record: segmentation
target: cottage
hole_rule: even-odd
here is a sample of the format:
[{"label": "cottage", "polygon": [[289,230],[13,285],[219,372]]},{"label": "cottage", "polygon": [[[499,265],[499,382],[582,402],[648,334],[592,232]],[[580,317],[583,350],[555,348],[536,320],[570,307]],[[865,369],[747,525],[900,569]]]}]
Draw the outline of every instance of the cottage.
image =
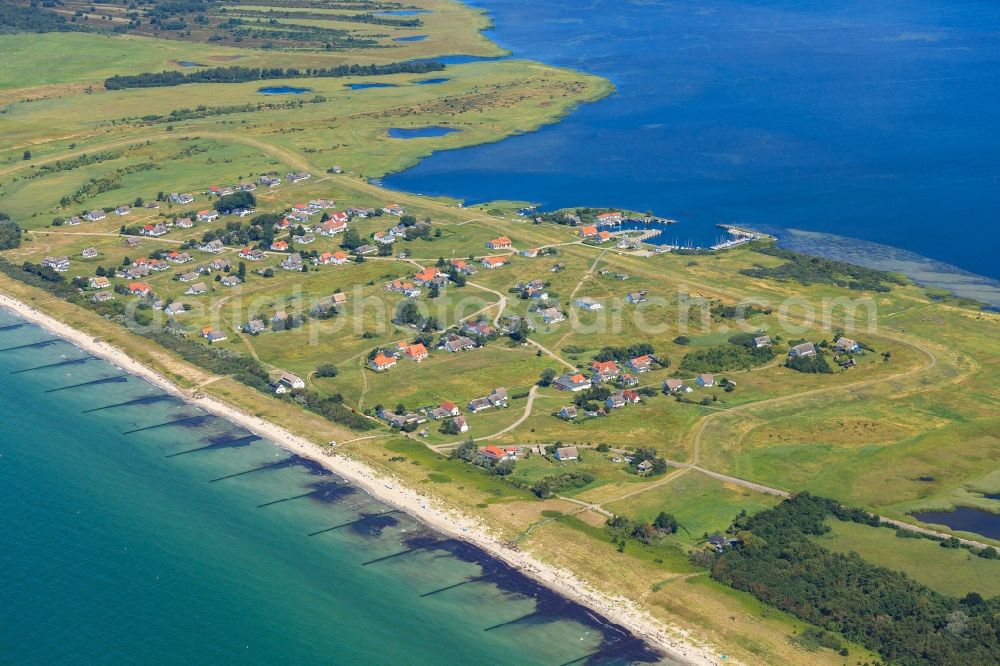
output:
[{"label": "cottage", "polygon": [[608,361],[594,361],[590,363],[590,368],[593,380],[599,382],[607,381],[615,378],[620,374],[620,370],[615,361],[610,360]]},{"label": "cottage", "polygon": [[199,295],[207,292],[208,290],[206,283],[202,282],[193,285],[186,290],[184,294],[193,295]]},{"label": "cottage", "polygon": [[95,209],[89,212],[85,215],[86,219],[90,221],[97,221],[102,220],[106,218],[106,213],[102,210]]},{"label": "cottage", "polygon": [[96,293],[91,296],[91,300],[95,303],[105,302],[114,299],[114,294],[110,291],[101,291]]},{"label": "cottage", "polygon": [[754,338],[753,343],[755,348],[761,348],[768,347],[772,346],[772,342],[769,336],[763,335],[765,336],[759,336]]},{"label": "cottage", "polygon": [[206,338],[209,343],[221,342],[227,339],[225,333],[220,330],[207,327],[202,329],[201,335]]},{"label": "cottage", "polygon": [[434,282],[438,275],[437,269],[433,267],[428,267],[415,274],[413,277],[415,283],[426,286]]},{"label": "cottage", "polygon": [[123,242],[124,247],[131,249],[138,248],[141,244],[141,240],[135,237],[126,237]]},{"label": "cottage", "polygon": [[214,271],[226,271],[231,270],[232,264],[230,260],[226,258],[217,258],[212,260],[209,264],[209,270]]},{"label": "cottage", "polygon": [[834,345],[835,350],[850,353],[856,353],[862,350],[859,343],[852,339],[840,336]]},{"label": "cottage", "polygon": [[194,196],[189,193],[172,193],[168,196],[171,202],[184,205],[185,204],[191,204],[194,200]]},{"label": "cottage", "polygon": [[652,366],[653,360],[650,355],[646,354],[646,355],[637,356],[629,360],[627,364],[632,371],[641,374],[650,371]]},{"label": "cottage", "polygon": [[574,445],[569,447],[560,447],[555,450],[554,457],[560,461],[569,461],[578,460],[579,456],[578,449]]},{"label": "cottage", "polygon": [[553,381],[553,386],[560,390],[576,392],[591,388],[592,384],[591,380],[587,378],[582,374],[577,373],[573,374],[566,373],[557,377]]},{"label": "cottage", "polygon": [[251,261],[259,261],[263,259],[265,255],[261,250],[247,247],[242,249],[239,254],[240,258]]},{"label": "cottage", "polygon": [[595,311],[602,308],[602,304],[594,299],[587,297],[575,300],[576,307],[589,311]]},{"label": "cottage", "polygon": [[192,282],[200,277],[200,273],[195,271],[191,271],[193,272],[188,272],[178,275],[177,278],[178,281],[183,283]]},{"label": "cottage", "polygon": [[397,361],[397,357],[390,355],[386,355],[380,352],[369,360],[368,364],[371,369],[377,372],[385,371],[396,365]]},{"label": "cottage", "polygon": [[501,236],[491,240],[486,243],[486,247],[491,250],[499,250],[512,248],[512,243],[511,239],[505,236]]},{"label": "cottage", "polygon": [[297,253],[291,253],[280,265],[282,269],[293,271],[301,271],[303,264],[301,254]]},{"label": "cottage", "polygon": [[168,305],[164,308],[164,312],[169,316],[174,316],[182,313],[186,311],[185,307],[181,302],[175,301]]},{"label": "cottage", "polygon": [[791,348],[788,355],[791,358],[809,357],[816,354],[817,352],[815,345],[810,342],[805,342]]},{"label": "cottage", "polygon": [[65,256],[59,256],[55,257],[47,257],[42,260],[41,265],[45,267],[49,267],[58,272],[64,272],[68,270],[70,266],[69,258]]},{"label": "cottage", "polygon": [[320,234],[324,236],[333,236],[337,234],[342,233],[347,230],[347,223],[343,220],[330,219],[318,225],[317,229]]},{"label": "cottage", "polygon": [[128,205],[124,205],[116,208],[115,213],[120,216],[126,216],[131,214],[131,209]]},{"label": "cottage", "polygon": [[210,222],[218,219],[219,215],[217,211],[209,209],[198,211],[197,216],[197,220],[203,222]]},{"label": "cottage", "polygon": [[696,382],[699,387],[705,388],[709,388],[715,385],[714,375],[710,373],[705,373],[697,375]]},{"label": "cottage", "polygon": [[645,474],[652,470],[653,464],[648,460],[644,460],[636,466],[637,471],[642,474]]},{"label": "cottage", "polygon": [[389,204],[382,208],[383,212],[397,216],[401,216],[405,213],[405,209],[397,204]]},{"label": "cottage", "polygon": [[563,321],[565,318],[562,312],[557,307],[549,307],[542,310],[541,313],[544,323],[549,324],[557,323]]},{"label": "cottage", "polygon": [[565,420],[572,420],[577,418],[578,414],[577,410],[575,406],[570,405],[562,407],[558,413],[559,417]]},{"label": "cottage", "polygon": [[452,417],[451,422],[452,426],[455,431],[460,433],[464,433],[469,431],[469,427],[464,417],[459,415]]},{"label": "cottage", "polygon": [[485,321],[473,321],[468,321],[462,323],[462,331],[470,335],[488,338],[496,334],[496,330]]},{"label": "cottage", "polygon": [[405,354],[408,358],[416,362],[421,362],[429,357],[428,351],[424,345],[419,343],[406,346]]},{"label": "cottage", "polygon": [[520,255],[529,258],[534,258],[538,256],[539,252],[538,248],[531,248],[520,251]]},{"label": "cottage", "polygon": [[276,240],[270,245],[270,249],[273,251],[283,252],[288,250],[289,246],[288,242],[281,240]]},{"label": "cottage", "polygon": [[220,285],[227,287],[234,287],[239,285],[242,281],[238,276],[234,275],[230,275],[222,278],[220,281]]},{"label": "cottage", "polygon": [[300,377],[288,372],[283,371],[279,377],[278,382],[283,385],[292,390],[303,389],[306,387],[305,381]]},{"label": "cottage", "polygon": [[597,236],[598,232],[597,226],[589,225],[580,228],[579,232],[579,236],[585,238],[592,238]]},{"label": "cottage", "polygon": [[149,284],[142,282],[133,282],[128,285],[129,292],[137,296],[146,296],[152,293],[152,290]]},{"label": "cottage", "polygon": [[281,180],[275,177],[267,175],[263,175],[258,178],[258,183],[270,187],[274,187],[281,184]]},{"label": "cottage", "polygon": [[205,252],[214,253],[220,253],[225,249],[224,245],[221,240],[216,239],[204,244],[199,247],[199,249]]},{"label": "cottage", "polygon": [[487,398],[492,406],[497,407],[506,407],[508,395],[506,388],[502,387],[498,388],[495,388]]},{"label": "cottage", "polygon": [[441,403],[438,408],[447,414],[453,416],[458,416],[460,413],[459,407],[453,402],[445,400]]},{"label": "cottage", "polygon": [[626,301],[631,304],[636,304],[641,303],[646,301],[646,291],[639,291],[630,293],[626,297]]},{"label": "cottage", "polygon": [[73,216],[65,220],[65,224],[69,226],[76,226],[82,224],[82,219],[78,216]]},{"label": "cottage", "polygon": [[338,291],[333,294],[331,298],[333,305],[345,305],[349,299],[345,293]]},{"label": "cottage", "polygon": [[676,394],[684,392],[691,392],[691,389],[685,385],[680,379],[672,378],[668,378],[663,383],[663,389],[665,393]]},{"label": "cottage", "polygon": [[471,275],[475,273],[475,269],[466,262],[466,261],[458,259],[450,259],[450,265],[453,269],[462,274]]},{"label": "cottage", "polygon": [[470,338],[463,336],[453,336],[444,343],[444,348],[448,351],[453,353],[461,351],[465,351],[475,347],[475,342]]},{"label": "cottage", "polygon": [[166,260],[177,264],[181,264],[186,263],[192,261],[192,257],[189,253],[183,252],[172,251],[167,253]]},{"label": "cottage", "polygon": [[504,266],[506,263],[506,259],[503,257],[484,257],[481,262],[484,267],[488,269],[495,269]]},{"label": "cottage", "polygon": [[311,174],[307,172],[293,172],[286,175],[286,180],[292,183],[302,182],[311,178]]},{"label": "cottage", "polygon": [[639,393],[633,390],[626,389],[622,391],[622,396],[627,403],[636,404],[641,403],[641,397]]},{"label": "cottage", "polygon": [[622,392],[617,392],[610,395],[605,401],[605,406],[609,409],[617,409],[625,406],[627,402]]},{"label": "cottage", "polygon": [[102,276],[90,277],[88,283],[90,289],[108,289],[111,285],[110,280],[106,277]]},{"label": "cottage", "polygon": [[490,408],[491,404],[487,397],[481,397],[468,401],[467,408],[470,413],[476,413]]},{"label": "cottage", "polygon": [[359,256],[363,256],[373,254],[377,252],[377,250],[374,246],[369,244],[365,244],[356,248],[353,252]]},{"label": "cottage", "polygon": [[194,222],[190,218],[184,217],[186,218],[181,218],[176,221],[175,225],[179,228],[186,229],[193,228]]},{"label": "cottage", "polygon": [[261,319],[255,319],[244,324],[243,331],[251,335],[258,335],[266,330],[266,325]]}]

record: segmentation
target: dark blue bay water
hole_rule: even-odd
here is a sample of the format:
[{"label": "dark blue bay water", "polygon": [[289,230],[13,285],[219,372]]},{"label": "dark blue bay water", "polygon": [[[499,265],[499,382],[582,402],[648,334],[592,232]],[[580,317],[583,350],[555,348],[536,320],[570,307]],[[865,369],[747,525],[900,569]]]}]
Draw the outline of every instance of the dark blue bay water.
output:
[{"label": "dark blue bay water", "polygon": [[408,171],[385,178],[386,186],[424,193],[449,195],[475,202],[503,199],[533,201],[547,208],[583,205],[624,207],[678,219],[677,237],[706,245],[717,237],[716,223],[739,223],[834,234],[902,249],[991,278],[1000,277],[995,251],[1000,245],[1000,79],[1000,3],[980,0],[850,0],[828,3],[793,0],[644,0],[640,1],[472,0],[471,4],[489,11],[496,27],[487,34],[514,55],[603,75],[615,83],[618,92],[597,103],[583,106],[560,123],[494,144],[437,153]]},{"label": "dark blue bay water", "polygon": [[[225,420],[207,414],[98,359],[36,327],[0,310],[0,399],[5,409],[0,431],[0,566],[4,578],[0,609],[0,662],[12,664],[439,664],[560,664],[592,654],[591,663],[627,663],[656,659],[639,641],[576,605],[570,604],[466,543],[444,538],[402,512],[375,516],[390,509],[361,490]],[[308,535],[367,515],[374,517],[336,530]],[[481,576],[486,578],[427,596],[420,595]],[[417,547],[405,555],[363,564]]]}]

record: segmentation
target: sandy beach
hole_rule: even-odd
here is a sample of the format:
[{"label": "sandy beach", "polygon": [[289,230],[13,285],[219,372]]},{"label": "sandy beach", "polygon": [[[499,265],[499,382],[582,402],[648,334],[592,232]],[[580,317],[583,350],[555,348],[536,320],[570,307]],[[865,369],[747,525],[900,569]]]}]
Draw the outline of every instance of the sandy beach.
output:
[{"label": "sandy beach", "polygon": [[[568,571],[542,562],[526,553],[510,549],[481,521],[445,507],[439,502],[402,485],[395,477],[378,473],[366,465],[293,434],[275,424],[254,416],[215,398],[203,395],[193,396],[153,370],[136,361],[112,345],[102,342],[51,317],[16,299],[0,293],[0,305],[91,353],[209,412],[238,424],[294,453],[316,461],[387,504],[403,510],[444,534],[468,541],[561,594],[621,625],[664,652],[669,660],[698,666],[721,663],[718,652],[691,640],[682,628],[665,624],[655,619],[630,600],[601,593]],[[725,663],[739,663],[730,658]]]}]

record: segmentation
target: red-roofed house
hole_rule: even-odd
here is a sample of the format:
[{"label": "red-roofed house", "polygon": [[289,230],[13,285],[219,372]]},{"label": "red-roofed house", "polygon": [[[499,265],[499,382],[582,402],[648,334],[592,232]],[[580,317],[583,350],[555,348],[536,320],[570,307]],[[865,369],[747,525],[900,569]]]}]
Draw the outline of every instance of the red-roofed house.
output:
[{"label": "red-roofed house", "polygon": [[512,248],[512,240],[505,236],[502,236],[491,240],[486,243],[486,248],[493,250],[508,249]]},{"label": "red-roofed house", "polygon": [[588,225],[580,228],[579,234],[581,237],[588,238],[597,236],[598,232],[597,227],[593,225]]},{"label": "red-roofed house", "polygon": [[485,268],[489,269],[493,269],[501,267],[506,264],[506,259],[503,257],[484,257],[482,260],[482,264]]}]

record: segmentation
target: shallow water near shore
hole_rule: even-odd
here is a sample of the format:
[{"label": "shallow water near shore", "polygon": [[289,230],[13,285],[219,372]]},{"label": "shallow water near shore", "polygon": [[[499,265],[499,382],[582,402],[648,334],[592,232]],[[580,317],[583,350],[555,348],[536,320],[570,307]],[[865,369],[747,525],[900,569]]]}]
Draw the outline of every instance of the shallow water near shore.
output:
[{"label": "shallow water near shore", "polygon": [[293,455],[237,425],[184,402],[0,308],[0,399],[7,408],[0,434],[0,569],[4,570],[4,600],[0,607],[0,644],[9,663],[359,663],[384,664],[483,663],[561,664],[587,656],[592,664],[655,661],[656,655],[630,634],[544,588],[467,543],[448,538],[384,504],[312,462]]},{"label": "shallow water near shore", "polygon": [[554,125],[492,144],[436,153],[409,170],[384,178],[387,187],[433,195],[448,195],[473,203],[497,200],[531,201],[547,209],[572,206],[605,206],[652,212],[680,221],[672,236],[706,247],[716,240],[715,223],[774,226],[830,233],[900,248],[988,278],[1000,279],[994,248],[1000,246],[1000,183],[995,156],[1000,154],[1000,54],[994,37],[1000,29],[1000,4],[985,1],[893,0],[882,2],[803,3],[791,0],[688,0],[624,3],[602,0],[582,4],[567,0],[469,0],[469,4],[487,11],[495,26],[485,34],[518,57],[603,75],[616,85],[616,93],[596,103],[587,104]]}]

